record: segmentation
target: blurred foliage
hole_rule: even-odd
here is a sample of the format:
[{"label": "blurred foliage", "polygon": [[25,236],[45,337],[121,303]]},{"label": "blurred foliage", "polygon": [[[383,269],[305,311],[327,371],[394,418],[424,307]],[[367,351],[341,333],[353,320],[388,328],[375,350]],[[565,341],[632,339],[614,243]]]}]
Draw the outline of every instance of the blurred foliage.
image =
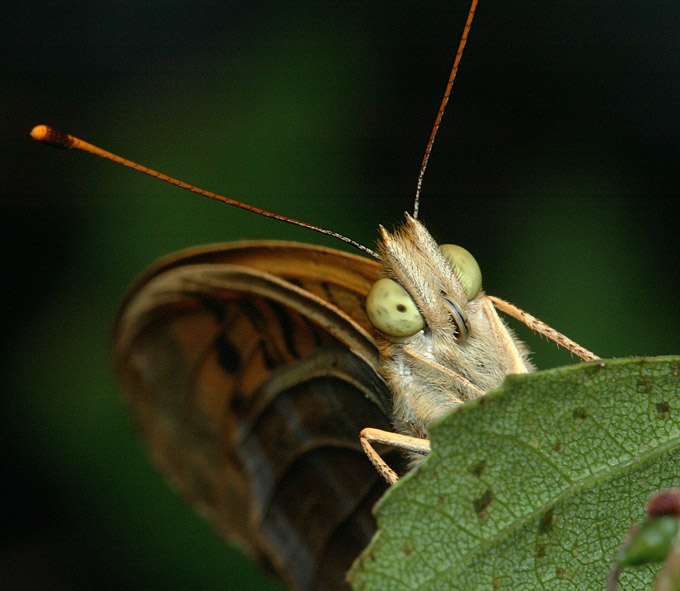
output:
[{"label": "blurred foliage", "polygon": [[[193,515],[150,468],[122,409],[110,368],[109,337],[117,306],[129,282],[157,257],[189,245],[242,238],[284,238],[338,246],[333,241],[188,195],[145,177],[86,156],[45,149],[27,138],[33,124],[47,123],[179,177],[257,205],[332,228],[371,245],[378,222],[391,227],[411,205],[419,164],[467,10],[466,2],[283,3],[201,2],[177,6],[155,3],[14,3],[2,22],[2,178],[3,342],[0,440],[4,453],[2,588],[255,589],[269,582]],[[590,5],[527,3],[502,6],[482,2],[425,181],[422,214],[436,238],[465,245],[479,259],[488,291],[518,304],[602,356],[649,355],[678,352],[678,164],[680,153],[680,49],[677,42],[680,4],[606,1]],[[544,368],[572,362],[568,356],[519,329],[535,351],[536,364]]]}]

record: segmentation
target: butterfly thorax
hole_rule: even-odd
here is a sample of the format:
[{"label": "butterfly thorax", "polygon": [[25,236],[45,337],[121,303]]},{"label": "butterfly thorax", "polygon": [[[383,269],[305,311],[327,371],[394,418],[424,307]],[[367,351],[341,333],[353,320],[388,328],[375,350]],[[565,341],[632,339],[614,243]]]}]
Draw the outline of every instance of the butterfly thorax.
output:
[{"label": "butterfly thorax", "polygon": [[406,434],[426,437],[429,423],[467,400],[478,397],[499,386],[507,373],[525,373],[533,369],[527,358],[527,351],[500,319],[484,293],[478,288],[472,299],[461,271],[452,263],[422,224],[407,215],[405,224],[391,234],[381,227],[380,253],[384,263],[384,275],[401,286],[413,301],[424,322],[422,329],[409,336],[391,336],[376,329],[376,339],[380,353],[381,364],[379,370],[393,394],[393,421],[396,429]]}]

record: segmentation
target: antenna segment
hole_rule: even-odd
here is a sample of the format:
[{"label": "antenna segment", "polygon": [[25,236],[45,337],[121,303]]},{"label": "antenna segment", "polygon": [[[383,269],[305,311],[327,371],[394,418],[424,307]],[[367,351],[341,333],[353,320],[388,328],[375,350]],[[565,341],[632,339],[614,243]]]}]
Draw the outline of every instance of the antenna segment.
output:
[{"label": "antenna segment", "polygon": [[456,76],[462,55],[474,17],[478,0],[472,0],[466,21],[453,64],[435,122],[428,141],[421,165],[417,183],[416,193],[414,203],[413,216],[414,220],[418,218],[420,195],[425,172],[436,136],[439,128],[450,96],[453,83]]},{"label": "antenna segment", "polygon": [[381,259],[377,252],[341,234],[313,224],[261,209],[192,185],[107,151],[69,134],[60,131],[46,125],[40,125],[33,128],[31,132],[31,138],[54,147],[80,150],[136,170],[186,190],[263,216],[318,232],[338,239],[366,253],[375,259]]}]

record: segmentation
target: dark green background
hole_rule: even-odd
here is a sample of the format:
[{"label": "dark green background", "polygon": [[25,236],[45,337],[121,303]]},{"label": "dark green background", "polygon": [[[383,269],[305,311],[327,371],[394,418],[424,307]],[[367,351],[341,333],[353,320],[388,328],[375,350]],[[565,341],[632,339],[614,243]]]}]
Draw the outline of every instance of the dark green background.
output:
[{"label": "dark green background", "polygon": [[[466,2],[188,3],[24,3],[8,10],[2,24],[2,177],[3,338],[0,442],[3,462],[1,588],[5,589],[254,589],[265,581],[183,504],[148,465],[121,406],[109,363],[109,332],[125,287],[155,258],[189,245],[242,238],[287,238],[344,248],[341,244],[196,197],[86,155],[48,150],[27,137],[33,124],[48,123],[171,174],[250,203],[329,227],[372,246],[378,222],[392,227],[411,206],[419,164],[465,18]],[[603,356],[652,355],[678,352],[680,129],[680,3],[666,2],[482,2],[424,185],[422,217],[439,240],[464,244],[480,260],[486,290],[516,303]],[[523,330],[541,368],[570,363],[570,357]]]}]

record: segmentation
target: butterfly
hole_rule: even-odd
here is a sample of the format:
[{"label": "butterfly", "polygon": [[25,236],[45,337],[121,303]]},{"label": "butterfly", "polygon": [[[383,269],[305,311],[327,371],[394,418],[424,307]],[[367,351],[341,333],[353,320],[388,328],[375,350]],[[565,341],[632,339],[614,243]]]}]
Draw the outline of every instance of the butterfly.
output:
[{"label": "butterfly", "polygon": [[[478,397],[501,384],[506,374],[533,371],[525,349],[497,314],[496,309],[516,318],[582,358],[591,360],[596,356],[519,309],[482,291],[481,271],[470,253],[458,246],[438,245],[417,217],[418,206],[393,233],[381,227],[377,252],[329,231],[202,191],[103,151],[67,134],[40,126],[32,135],[47,143],[86,150],[251,211],[336,236],[368,254],[370,258],[312,245],[271,241],[239,242],[188,249],[158,261],[132,286],[122,304],[114,331],[113,358],[127,405],[157,467],[190,504],[208,516],[220,533],[268,566],[295,589],[346,589],[345,572],[376,531],[371,509],[386,487],[428,452],[427,427],[430,422],[469,399]],[[421,168],[420,185],[477,3],[473,1],[449,82]]]}]

